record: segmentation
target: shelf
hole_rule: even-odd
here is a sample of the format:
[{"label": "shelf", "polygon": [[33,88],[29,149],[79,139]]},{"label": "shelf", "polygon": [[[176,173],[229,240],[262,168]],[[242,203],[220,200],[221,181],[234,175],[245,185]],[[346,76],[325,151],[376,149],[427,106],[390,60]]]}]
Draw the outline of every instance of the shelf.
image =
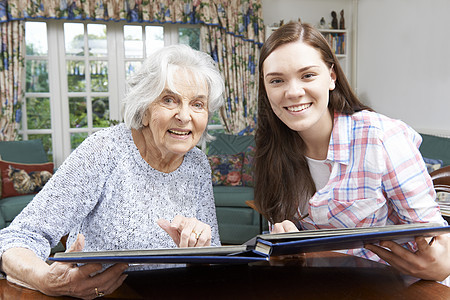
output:
[{"label": "shelf", "polygon": [[346,35],[347,31],[346,29],[319,29],[318,27],[318,30],[322,33],[345,33]]}]

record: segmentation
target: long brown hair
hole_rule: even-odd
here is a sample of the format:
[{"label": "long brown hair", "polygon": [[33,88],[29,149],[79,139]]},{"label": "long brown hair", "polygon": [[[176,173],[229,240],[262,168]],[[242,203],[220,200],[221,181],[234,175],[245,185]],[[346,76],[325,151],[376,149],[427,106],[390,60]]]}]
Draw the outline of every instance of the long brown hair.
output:
[{"label": "long brown hair", "polygon": [[330,91],[328,107],[332,116],[336,112],[350,115],[358,111],[371,109],[360,102],[352,90],[340,65],[333,51],[321,33],[311,25],[291,22],[275,30],[261,48],[259,67],[258,119],[255,139],[256,143],[256,149],[254,170],[255,180],[255,203],[258,210],[272,223],[280,222],[284,220],[298,221],[298,209],[301,201],[307,201],[316,191],[315,185],[310,173],[308,165],[304,154],[306,149],[305,144],[298,133],[287,126],[277,117],[271,108],[265,88],[263,76],[263,64],[266,58],[275,50],[282,45],[298,41],[304,42],[317,50],[321,55],[324,62],[329,68],[333,68],[336,74],[335,89]]}]

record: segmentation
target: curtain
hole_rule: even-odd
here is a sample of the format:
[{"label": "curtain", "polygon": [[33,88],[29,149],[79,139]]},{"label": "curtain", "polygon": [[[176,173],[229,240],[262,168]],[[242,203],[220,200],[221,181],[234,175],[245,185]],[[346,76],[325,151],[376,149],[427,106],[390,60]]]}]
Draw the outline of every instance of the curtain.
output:
[{"label": "curtain", "polygon": [[5,141],[15,140],[17,130],[21,117],[21,103],[23,99],[23,83],[22,76],[24,68],[23,46],[24,34],[24,26],[23,21],[11,21],[13,22],[0,23],[0,39],[1,43],[0,56],[0,98],[1,104],[0,127],[0,140]]},{"label": "curtain", "polygon": [[214,15],[215,19],[210,22],[220,26],[206,26],[202,28],[203,45],[206,45],[206,51],[210,53],[216,61],[225,79],[225,105],[221,110],[222,121],[227,132],[240,135],[252,133],[256,125],[257,91],[257,67],[259,56],[259,49],[264,39],[264,29],[261,15],[262,11],[260,1],[229,1],[229,3],[216,5],[215,9],[210,9],[219,12]]},{"label": "curtain", "polygon": [[256,112],[257,82],[257,61],[259,57],[259,48],[264,40],[264,29],[262,15],[261,0],[122,0],[35,0],[31,1],[23,0],[0,0],[0,22],[5,22],[30,18],[52,18],[56,19],[116,21],[162,23],[202,24],[202,40],[207,50],[217,62],[226,82],[226,104],[221,113],[223,124],[229,133],[238,134],[246,134],[252,132],[255,126]]}]

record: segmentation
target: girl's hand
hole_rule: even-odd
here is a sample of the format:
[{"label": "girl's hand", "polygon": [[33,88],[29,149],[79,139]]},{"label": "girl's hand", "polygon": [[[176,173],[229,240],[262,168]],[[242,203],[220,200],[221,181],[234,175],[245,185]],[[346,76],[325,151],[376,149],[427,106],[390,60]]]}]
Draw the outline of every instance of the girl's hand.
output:
[{"label": "girl's hand", "polygon": [[194,247],[211,246],[211,227],[195,218],[189,218],[182,216],[178,215],[170,222],[164,219],[157,220],[158,225],[168,233],[178,247]]},{"label": "girl's hand", "polygon": [[378,256],[403,273],[427,280],[431,280],[442,281],[450,275],[450,237],[447,235],[441,235],[433,238],[430,243],[423,237],[417,237],[415,240],[417,244],[418,250],[414,253],[392,241],[386,241],[380,242],[380,246],[374,245],[365,245],[365,248],[377,254]]},{"label": "girl's hand", "polygon": [[276,223],[273,225],[271,233],[276,233],[293,232],[297,232],[299,231],[295,224],[292,222],[288,220],[284,220],[284,221],[280,223]]}]

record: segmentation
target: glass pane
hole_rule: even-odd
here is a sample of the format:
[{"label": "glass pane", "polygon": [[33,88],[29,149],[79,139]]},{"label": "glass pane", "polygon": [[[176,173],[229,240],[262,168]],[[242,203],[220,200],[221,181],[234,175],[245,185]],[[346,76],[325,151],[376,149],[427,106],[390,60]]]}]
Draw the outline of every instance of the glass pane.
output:
[{"label": "glass pane", "polygon": [[143,58],[143,50],[142,31],[142,27],[134,25],[124,25],[124,42],[125,58]]},{"label": "glass pane", "polygon": [[163,47],[164,45],[164,30],[162,26],[146,26],[145,28],[146,42],[146,57],[149,57],[151,53],[158,49]]},{"label": "glass pane", "polygon": [[212,116],[208,124],[211,125],[221,125],[222,123],[221,124],[220,110],[219,110],[215,112]]},{"label": "glass pane", "polygon": [[98,92],[104,92],[108,91],[108,66],[107,62],[103,61],[93,61],[90,63],[91,79],[91,91]]},{"label": "glass pane", "polygon": [[65,50],[67,55],[75,55],[84,56],[84,25],[80,23],[64,23]]},{"label": "glass pane", "polygon": [[70,123],[70,127],[73,128],[83,128],[87,127],[87,113],[86,98],[84,97],[69,97],[69,105]]},{"label": "glass pane", "polygon": [[188,45],[193,48],[197,50],[200,50],[200,28],[179,28],[179,44],[183,44]]},{"label": "glass pane", "polygon": [[46,23],[42,22],[25,22],[25,30],[26,52],[27,55],[37,55],[44,56],[48,54],[47,34],[47,30]]},{"label": "glass pane", "polygon": [[79,146],[84,140],[85,139],[87,138],[88,134],[87,132],[83,132],[81,133],[71,133],[70,137],[71,141],[71,151],[75,150],[75,148]]},{"label": "glass pane", "polygon": [[107,40],[106,35],[107,29],[106,25],[102,24],[87,24],[88,37],[88,41],[89,53],[92,56],[107,56]]},{"label": "glass pane", "polygon": [[110,125],[109,118],[109,101],[107,97],[93,97],[92,100],[93,123],[93,127],[107,127]]},{"label": "glass pane", "polygon": [[81,92],[85,91],[86,82],[85,75],[85,66],[84,62],[80,61],[67,61],[67,67],[68,87],[68,91],[71,92]]},{"label": "glass pane", "polygon": [[48,71],[47,60],[26,60],[26,92],[49,92]]},{"label": "glass pane", "polygon": [[214,136],[218,134],[219,133],[225,133],[225,129],[211,129],[213,130],[208,130],[208,132],[209,134]]},{"label": "glass pane", "polygon": [[42,143],[43,143],[44,149],[47,154],[48,160],[49,162],[53,162],[52,140],[52,135],[50,134],[29,134],[28,136],[28,140],[41,139]]},{"label": "glass pane", "polygon": [[51,129],[50,98],[36,98],[26,98],[27,123],[28,129]]},{"label": "glass pane", "polygon": [[130,62],[126,62],[126,78],[128,79],[131,74],[132,74],[139,69],[142,63],[143,62],[137,61],[134,61]]}]

